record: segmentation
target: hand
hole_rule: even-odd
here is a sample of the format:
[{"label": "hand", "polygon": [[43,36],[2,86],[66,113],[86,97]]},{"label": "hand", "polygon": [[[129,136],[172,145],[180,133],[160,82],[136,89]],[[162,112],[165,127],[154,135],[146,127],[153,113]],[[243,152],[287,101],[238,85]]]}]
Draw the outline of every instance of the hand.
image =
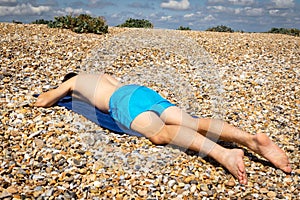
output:
[{"label": "hand", "polygon": [[43,93],[39,95],[35,103],[34,104],[35,107],[49,107],[53,105],[49,102],[50,97],[49,99],[49,92],[45,92],[47,93]]}]

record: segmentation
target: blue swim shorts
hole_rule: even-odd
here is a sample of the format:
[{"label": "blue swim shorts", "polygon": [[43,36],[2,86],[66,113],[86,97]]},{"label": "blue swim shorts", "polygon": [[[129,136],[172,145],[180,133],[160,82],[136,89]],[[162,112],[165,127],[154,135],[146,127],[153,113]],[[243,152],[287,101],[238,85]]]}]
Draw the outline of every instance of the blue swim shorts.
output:
[{"label": "blue swim shorts", "polygon": [[129,129],[133,120],[140,114],[147,111],[151,111],[155,112],[159,117],[165,109],[171,106],[176,106],[171,103],[160,95],[155,91],[151,89],[144,86],[136,85],[125,85],[116,90],[113,94],[110,99],[109,106],[110,107],[109,112],[113,119],[118,122],[122,125]]}]

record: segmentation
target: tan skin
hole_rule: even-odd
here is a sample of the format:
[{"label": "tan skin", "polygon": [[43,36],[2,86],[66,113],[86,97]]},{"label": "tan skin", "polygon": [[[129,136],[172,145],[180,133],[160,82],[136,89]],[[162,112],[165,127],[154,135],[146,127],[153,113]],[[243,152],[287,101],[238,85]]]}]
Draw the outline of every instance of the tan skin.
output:
[{"label": "tan skin", "polygon": [[[241,149],[228,149],[221,146],[206,137],[208,131],[211,138],[220,139],[224,141],[234,142],[242,145],[248,148],[267,159],[277,167],[287,173],[292,171],[288,158],[284,151],[278,147],[275,143],[270,140],[268,136],[262,133],[257,133],[255,136],[245,132],[223,121],[219,120],[203,118],[194,118],[178,107],[174,106],[168,108],[159,116],[150,111],[144,112],[137,116],[133,121],[131,125],[132,129],[142,134],[148,138],[155,144],[173,144],[205,154],[213,158],[230,171],[238,180],[242,184],[247,184],[247,177],[243,160],[244,154]],[[35,106],[40,107],[49,107],[56,103],[61,98],[72,92],[74,96],[90,103],[95,106],[100,110],[107,113],[109,109],[109,101],[111,96],[115,90],[122,86],[116,79],[106,74],[101,75],[81,74],[63,83],[57,88],[41,94],[36,101]]]}]

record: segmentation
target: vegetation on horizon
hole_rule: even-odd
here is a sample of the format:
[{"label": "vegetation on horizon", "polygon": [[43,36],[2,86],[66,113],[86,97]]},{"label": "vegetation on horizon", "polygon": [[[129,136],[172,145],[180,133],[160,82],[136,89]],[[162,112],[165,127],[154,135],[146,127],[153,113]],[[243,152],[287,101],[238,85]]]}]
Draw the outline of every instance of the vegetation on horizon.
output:
[{"label": "vegetation on horizon", "polygon": [[219,26],[212,27],[207,29],[206,31],[219,32],[231,32],[231,33],[235,31],[229,27],[223,25],[219,25]]},{"label": "vegetation on horizon", "polygon": [[14,20],[12,20],[12,23],[17,24],[24,24],[22,22]]},{"label": "vegetation on horizon", "polygon": [[266,33],[269,33],[284,34],[295,36],[298,36],[299,38],[300,34],[300,30],[295,28],[288,29],[286,28],[273,28]]},{"label": "vegetation on horizon", "polygon": [[30,23],[33,24],[48,24],[52,22],[52,21],[42,19],[38,19]]},{"label": "vegetation on horizon", "polygon": [[191,30],[190,27],[185,27],[181,26],[176,30]]},{"label": "vegetation on horizon", "polygon": [[[272,29],[266,32],[267,33],[268,33],[285,34],[295,36],[300,36],[300,30],[295,28],[288,29],[286,28],[272,28]],[[244,31],[235,31],[231,28],[223,25],[219,25],[219,26],[209,28],[205,31],[222,32],[231,32],[229,33],[237,32],[244,33]]]},{"label": "vegetation on horizon", "polygon": [[[77,33],[91,33],[102,34],[108,32],[108,26],[105,21],[104,17],[98,17],[94,18],[87,14],[81,14],[75,17],[70,15],[55,17],[55,21],[49,20],[39,19],[31,23],[34,24],[47,24],[51,28],[61,28],[70,29]],[[141,28],[153,28],[154,26],[149,20],[141,19],[137,19],[129,18],[122,24],[115,26],[118,27]],[[265,33],[285,34],[293,36],[300,36],[300,30],[295,28],[273,28]],[[209,28],[204,31],[223,32],[227,32],[231,33],[236,32],[244,33],[246,31],[240,30],[242,31],[235,31],[231,28],[227,26],[221,25]],[[181,26],[176,30],[191,30],[190,27]],[[13,23],[19,24],[23,22],[13,20]]]},{"label": "vegetation on horizon", "polygon": [[154,27],[152,23],[148,20],[142,19],[136,19],[130,18],[126,20],[125,23],[118,25],[117,26],[117,27],[121,27],[136,28],[152,28]]},{"label": "vegetation on horizon", "polygon": [[55,17],[54,21],[51,20],[49,21],[42,19],[31,22],[34,24],[46,24],[51,28],[58,28],[69,29],[77,33],[88,33],[103,34],[108,33],[108,25],[106,25],[106,21],[105,21],[104,17],[98,17],[94,18],[87,14],[81,14],[77,16],[74,16],[70,15]]}]

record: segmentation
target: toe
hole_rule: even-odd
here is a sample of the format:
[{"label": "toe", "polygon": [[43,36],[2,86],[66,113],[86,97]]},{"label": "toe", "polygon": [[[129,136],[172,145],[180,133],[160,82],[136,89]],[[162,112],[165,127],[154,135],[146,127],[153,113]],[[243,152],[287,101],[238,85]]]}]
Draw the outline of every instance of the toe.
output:
[{"label": "toe", "polygon": [[289,173],[293,170],[292,169],[290,165],[289,165],[283,168],[283,170],[284,172]]},{"label": "toe", "polygon": [[240,183],[243,184],[247,184],[247,178],[245,173],[243,174],[242,174]]}]

